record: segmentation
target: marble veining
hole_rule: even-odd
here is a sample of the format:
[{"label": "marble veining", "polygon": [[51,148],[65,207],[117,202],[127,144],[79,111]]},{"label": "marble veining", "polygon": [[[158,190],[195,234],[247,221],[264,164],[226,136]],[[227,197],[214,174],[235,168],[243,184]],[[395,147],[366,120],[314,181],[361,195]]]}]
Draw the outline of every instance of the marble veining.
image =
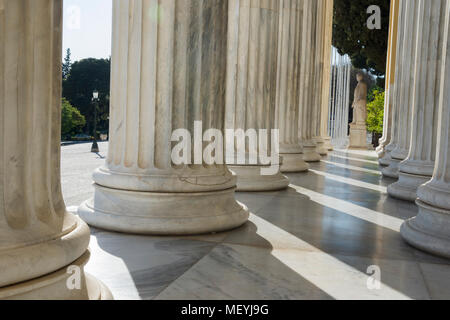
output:
[{"label": "marble veining", "polygon": [[[170,237],[151,237],[128,235],[93,229],[90,248],[93,255],[85,269],[107,284],[117,299],[409,299],[449,299],[450,260],[433,256],[409,246],[402,238],[398,230],[401,223],[417,214],[417,207],[412,203],[391,198],[386,194],[337,180],[329,180],[324,176],[310,172],[289,174],[291,184],[310,191],[305,194],[292,187],[282,191],[237,194],[237,199],[248,206],[252,213],[247,224],[227,232],[205,235]],[[336,160],[333,154],[339,154],[342,163],[363,167],[369,163],[351,160],[373,161],[377,157],[374,152],[341,151],[334,152],[324,159],[330,163],[313,163],[312,169],[384,187],[387,183],[381,176],[331,164]],[[84,152],[86,145],[63,147],[62,166],[68,169],[76,164],[71,158],[92,158],[87,162],[93,170],[103,160]],[[69,170],[63,170],[63,191],[75,199],[81,185],[89,186],[90,179],[88,175],[75,184]],[[368,290],[366,286],[368,275],[366,271],[371,264],[381,266],[381,291]],[[99,146],[105,153],[108,145],[103,143]],[[370,166],[371,170],[379,170],[378,166]],[[327,202],[330,197],[335,203]]]}]

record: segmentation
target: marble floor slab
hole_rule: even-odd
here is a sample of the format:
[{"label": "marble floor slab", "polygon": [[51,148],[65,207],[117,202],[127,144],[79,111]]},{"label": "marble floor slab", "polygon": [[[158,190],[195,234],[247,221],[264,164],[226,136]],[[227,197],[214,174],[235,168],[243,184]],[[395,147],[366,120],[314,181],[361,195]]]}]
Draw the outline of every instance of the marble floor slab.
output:
[{"label": "marble floor slab", "polygon": [[[305,299],[450,299],[450,260],[436,257],[415,249],[404,242],[399,233],[401,222],[417,214],[416,204],[390,198],[384,189],[395,180],[381,178],[375,152],[336,150],[318,163],[312,163],[309,173],[288,174],[291,184],[288,190],[262,193],[237,193],[236,198],[249,207],[251,214],[248,224],[228,232],[184,237],[155,237],[120,234],[91,228],[91,259],[86,269],[106,284],[117,299]],[[65,201],[72,211],[84,200],[92,195],[91,177],[93,170],[103,164],[108,145],[100,142],[100,154],[91,154],[89,144],[62,147],[62,178]]]}]

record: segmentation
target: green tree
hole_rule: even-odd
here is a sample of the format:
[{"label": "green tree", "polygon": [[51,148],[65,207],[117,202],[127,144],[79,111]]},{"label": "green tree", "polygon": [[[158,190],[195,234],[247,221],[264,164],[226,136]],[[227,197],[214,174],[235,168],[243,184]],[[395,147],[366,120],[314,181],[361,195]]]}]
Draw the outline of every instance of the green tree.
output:
[{"label": "green tree", "polygon": [[370,91],[368,95],[367,114],[367,123],[368,131],[374,133],[378,134],[382,134],[383,130],[383,122],[384,110],[385,94],[384,90],[379,87],[375,87]]},{"label": "green tree", "polygon": [[69,47],[66,52],[66,57],[65,55],[64,61],[62,65],[62,76],[63,80],[66,80],[68,77],[70,73],[72,63],[71,62],[71,51]]},{"label": "green tree", "polygon": [[65,98],[62,98],[62,102],[61,125],[61,134],[63,138],[76,133],[80,131],[80,129],[86,124],[85,118],[80,112],[77,108],[73,107]]},{"label": "green tree", "polygon": [[63,96],[73,105],[77,106],[82,114],[86,119],[86,126],[82,129],[86,133],[92,135],[92,131],[94,126],[94,106],[92,102],[92,94],[94,90],[99,90],[99,98],[97,124],[98,131],[107,131],[109,125],[108,121],[109,117],[109,101],[110,79],[110,59],[100,59],[88,58],[73,63],[68,78],[63,83]]},{"label": "green tree", "polygon": [[[368,70],[374,75],[381,77],[385,74],[387,54],[389,27],[390,0],[334,0],[333,37],[333,44],[338,50],[340,54],[348,54],[352,60],[352,63],[355,68]],[[381,11],[381,29],[370,30],[367,26],[367,21],[370,16],[367,12],[367,8],[372,5],[376,5],[380,7]],[[381,84],[382,80],[377,83]]]}]

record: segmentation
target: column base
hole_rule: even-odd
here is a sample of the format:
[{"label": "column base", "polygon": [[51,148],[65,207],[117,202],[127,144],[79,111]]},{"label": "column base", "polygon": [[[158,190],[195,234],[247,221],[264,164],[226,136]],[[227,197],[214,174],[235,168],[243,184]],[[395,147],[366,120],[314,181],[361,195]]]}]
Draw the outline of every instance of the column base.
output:
[{"label": "column base", "polygon": [[237,175],[237,187],[236,191],[241,192],[255,192],[276,191],[286,189],[289,185],[289,179],[280,172],[274,175],[261,175],[261,166],[237,166],[233,165],[228,168]]},{"label": "column base", "polygon": [[379,150],[375,149],[376,152],[379,159],[382,159],[385,155],[386,154],[384,150],[385,149]]},{"label": "column base", "polygon": [[379,159],[381,159],[386,155],[386,151],[387,141],[383,141],[382,143],[381,141],[379,145],[375,150],[377,154]]},{"label": "column base", "polygon": [[383,156],[379,158],[378,162],[379,162],[380,165],[384,167],[388,167],[390,164],[392,160],[389,153],[386,151],[385,151]]},{"label": "column base", "polygon": [[379,164],[384,167],[388,167],[390,164],[392,160],[391,153],[394,150],[395,146],[394,144],[390,143],[384,147],[384,155],[382,156],[379,155]]},{"label": "column base", "polygon": [[397,179],[399,178],[399,165],[401,161],[396,159],[392,158],[390,162],[389,166],[383,168],[382,170],[382,174],[383,176],[392,178]]},{"label": "column base", "polygon": [[88,247],[90,239],[90,232],[87,224],[78,217],[66,212],[63,222],[60,233],[54,235],[47,239],[43,239],[37,243],[29,243],[19,244],[14,247],[1,248],[0,253],[0,287],[2,288],[29,281],[50,274],[60,269],[81,257],[86,251]]},{"label": "column base", "polygon": [[280,168],[281,173],[286,173],[303,172],[308,171],[309,167],[309,166],[303,159],[303,154],[281,154],[279,155],[283,157],[283,162]]},{"label": "column base", "polygon": [[[3,300],[112,300],[113,296],[107,287],[100,281],[88,274],[84,273],[84,267],[90,256],[89,250],[84,255],[68,266],[50,274],[38,278],[1,288],[0,289],[0,299]],[[78,281],[77,276],[79,276],[79,282],[80,286],[76,289],[75,285]],[[79,270],[79,273],[72,270]],[[68,285],[72,285],[72,290]],[[67,269],[70,265],[71,269]]]},{"label": "column base", "polygon": [[419,215],[404,222],[401,227],[401,234],[405,241],[417,248],[439,256],[450,258],[450,211],[444,209],[440,209],[429,205],[419,200],[416,201],[419,208]]},{"label": "column base", "polygon": [[316,147],[314,146],[303,146],[303,160],[307,162],[320,162],[322,158],[320,154],[316,151]]},{"label": "column base", "polygon": [[83,203],[78,209],[78,213],[82,219],[92,226],[113,231],[128,233],[160,235],[186,235],[210,233],[223,231],[239,227],[248,220],[249,213],[246,207],[236,201],[234,196],[235,188],[218,191],[191,193],[164,193],[131,191],[108,188],[95,184],[94,198]]},{"label": "column base", "polygon": [[379,145],[375,150],[379,156],[380,153],[384,153],[384,145],[380,143]]},{"label": "column base", "polygon": [[395,198],[407,201],[415,202],[417,198],[417,191],[420,186],[428,181],[432,178],[429,176],[423,176],[406,173],[399,171],[399,180],[395,183],[388,186],[387,190],[389,195]]},{"label": "column base", "polygon": [[325,144],[319,144],[317,147],[317,153],[319,153],[319,155],[323,156],[327,156],[328,154],[328,148],[325,147]]},{"label": "column base", "polygon": [[315,137],[316,147],[316,152],[320,154],[318,155],[325,156],[328,154],[328,148],[326,148],[325,144],[325,140],[321,137]]},{"label": "column base", "polygon": [[334,150],[333,146],[331,142],[332,141],[331,137],[327,136],[322,139],[324,139],[325,147],[328,151],[332,151]]}]

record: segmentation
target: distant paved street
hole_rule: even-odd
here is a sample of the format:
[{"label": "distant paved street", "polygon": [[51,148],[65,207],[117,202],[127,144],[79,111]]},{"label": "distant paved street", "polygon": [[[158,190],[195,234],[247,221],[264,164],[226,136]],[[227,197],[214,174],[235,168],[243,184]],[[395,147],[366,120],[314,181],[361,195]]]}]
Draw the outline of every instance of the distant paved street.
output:
[{"label": "distant paved street", "polygon": [[103,165],[106,157],[108,144],[107,142],[99,142],[100,154],[90,153],[91,143],[72,145],[66,146],[62,146],[61,151],[61,164],[62,188],[65,202],[67,207],[80,205],[85,200],[89,198],[93,195],[92,178],[92,174],[95,169]]}]

